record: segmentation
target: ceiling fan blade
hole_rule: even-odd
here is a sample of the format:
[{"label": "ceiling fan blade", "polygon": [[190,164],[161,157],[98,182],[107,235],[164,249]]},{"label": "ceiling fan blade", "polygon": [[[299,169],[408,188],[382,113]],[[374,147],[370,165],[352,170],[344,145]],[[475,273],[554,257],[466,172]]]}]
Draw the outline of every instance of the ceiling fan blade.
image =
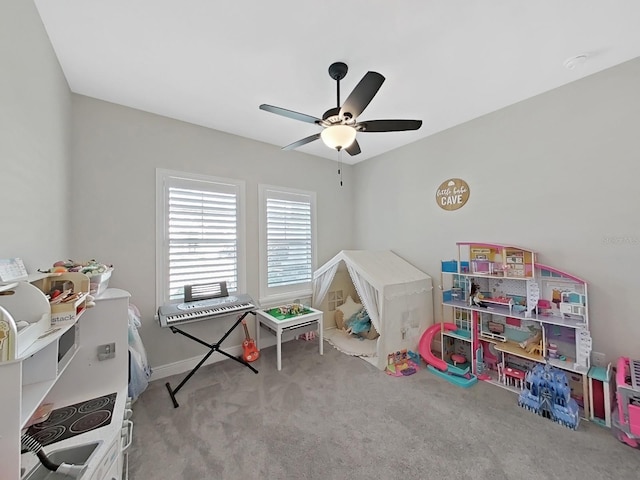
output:
[{"label": "ceiling fan blade", "polygon": [[374,120],[370,121],[359,122],[358,126],[362,128],[358,129],[363,132],[386,132],[401,131],[416,130],[420,128],[422,124],[422,120]]},{"label": "ceiling fan blade", "polygon": [[304,138],[288,145],[282,148],[282,150],[291,150],[316,140],[320,138],[320,133],[318,133]]},{"label": "ceiling fan blade", "polygon": [[262,110],[284,116],[288,118],[305,122],[310,123],[318,124],[322,121],[320,119],[312,116],[297,112],[274,106],[265,104],[262,104],[258,107]]},{"label": "ceiling fan blade", "polygon": [[344,149],[349,155],[354,156],[362,152],[357,141],[358,140],[354,140],[352,144],[347,148]]},{"label": "ceiling fan blade", "polygon": [[356,86],[344,103],[340,111],[340,116],[344,117],[357,118],[368,105],[378,91],[386,78],[377,72],[369,71],[365,75]]}]

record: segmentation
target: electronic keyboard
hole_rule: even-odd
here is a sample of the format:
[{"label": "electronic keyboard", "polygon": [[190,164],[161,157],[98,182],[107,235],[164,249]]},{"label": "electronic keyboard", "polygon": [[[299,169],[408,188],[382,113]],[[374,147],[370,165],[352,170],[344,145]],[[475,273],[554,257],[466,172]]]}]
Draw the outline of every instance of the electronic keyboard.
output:
[{"label": "electronic keyboard", "polygon": [[253,310],[257,308],[252,298],[246,294],[239,294],[224,297],[200,300],[176,304],[161,306],[158,311],[158,319],[161,327],[170,327],[174,325],[200,321],[235,313],[240,313]]}]

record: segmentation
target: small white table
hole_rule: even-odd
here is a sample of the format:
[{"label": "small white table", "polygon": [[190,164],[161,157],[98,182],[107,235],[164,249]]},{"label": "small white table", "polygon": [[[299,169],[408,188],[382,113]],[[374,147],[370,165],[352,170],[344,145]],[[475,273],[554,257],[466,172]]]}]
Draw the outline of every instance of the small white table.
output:
[{"label": "small white table", "polygon": [[319,353],[323,356],[323,312],[312,308],[306,308],[311,312],[287,318],[283,318],[279,314],[277,317],[268,313],[268,311],[258,309],[256,312],[256,343],[258,348],[260,348],[260,325],[264,326],[276,335],[277,359],[277,370],[281,371],[281,347],[282,333],[285,332],[305,329],[304,331],[309,331],[305,328],[316,323],[319,340]]}]

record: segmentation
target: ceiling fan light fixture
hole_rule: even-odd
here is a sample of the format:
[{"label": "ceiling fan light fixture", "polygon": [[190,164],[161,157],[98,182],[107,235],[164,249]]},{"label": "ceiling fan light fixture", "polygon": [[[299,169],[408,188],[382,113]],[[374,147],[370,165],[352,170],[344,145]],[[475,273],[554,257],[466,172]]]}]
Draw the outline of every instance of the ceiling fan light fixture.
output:
[{"label": "ceiling fan light fixture", "polygon": [[348,148],[354,141],[356,137],[356,130],[354,127],[347,125],[333,125],[325,128],[321,133],[321,138],[326,145],[330,148],[338,150]]},{"label": "ceiling fan light fixture", "polygon": [[364,122],[358,122],[358,118],[376,94],[385,80],[384,76],[374,71],[367,72],[341,105],[340,98],[340,81],[345,75],[347,71],[347,65],[341,62],[336,62],[329,67],[329,75],[337,82],[337,106],[326,111],[321,118],[266,104],[260,104],[259,109],[292,119],[324,127],[321,131],[290,144],[281,148],[285,150],[291,150],[302,146],[321,138],[324,144],[341,153],[344,149],[351,157],[361,153],[360,147],[356,137],[357,132],[399,132],[419,129],[422,124],[422,120],[405,120],[401,119],[383,120],[371,120]]}]

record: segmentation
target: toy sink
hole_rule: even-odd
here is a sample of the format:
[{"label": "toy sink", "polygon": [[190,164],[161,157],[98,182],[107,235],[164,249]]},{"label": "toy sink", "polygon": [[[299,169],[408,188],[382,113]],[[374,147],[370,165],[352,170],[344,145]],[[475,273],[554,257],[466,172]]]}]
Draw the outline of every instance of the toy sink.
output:
[{"label": "toy sink", "polygon": [[[87,464],[101,442],[94,442],[76,446],[57,450],[47,453],[48,458],[54,463],[59,464],[64,462],[78,465]],[[33,469],[23,477],[23,480],[68,480],[73,477],[55,472],[49,470],[39,463],[38,466]]]}]

